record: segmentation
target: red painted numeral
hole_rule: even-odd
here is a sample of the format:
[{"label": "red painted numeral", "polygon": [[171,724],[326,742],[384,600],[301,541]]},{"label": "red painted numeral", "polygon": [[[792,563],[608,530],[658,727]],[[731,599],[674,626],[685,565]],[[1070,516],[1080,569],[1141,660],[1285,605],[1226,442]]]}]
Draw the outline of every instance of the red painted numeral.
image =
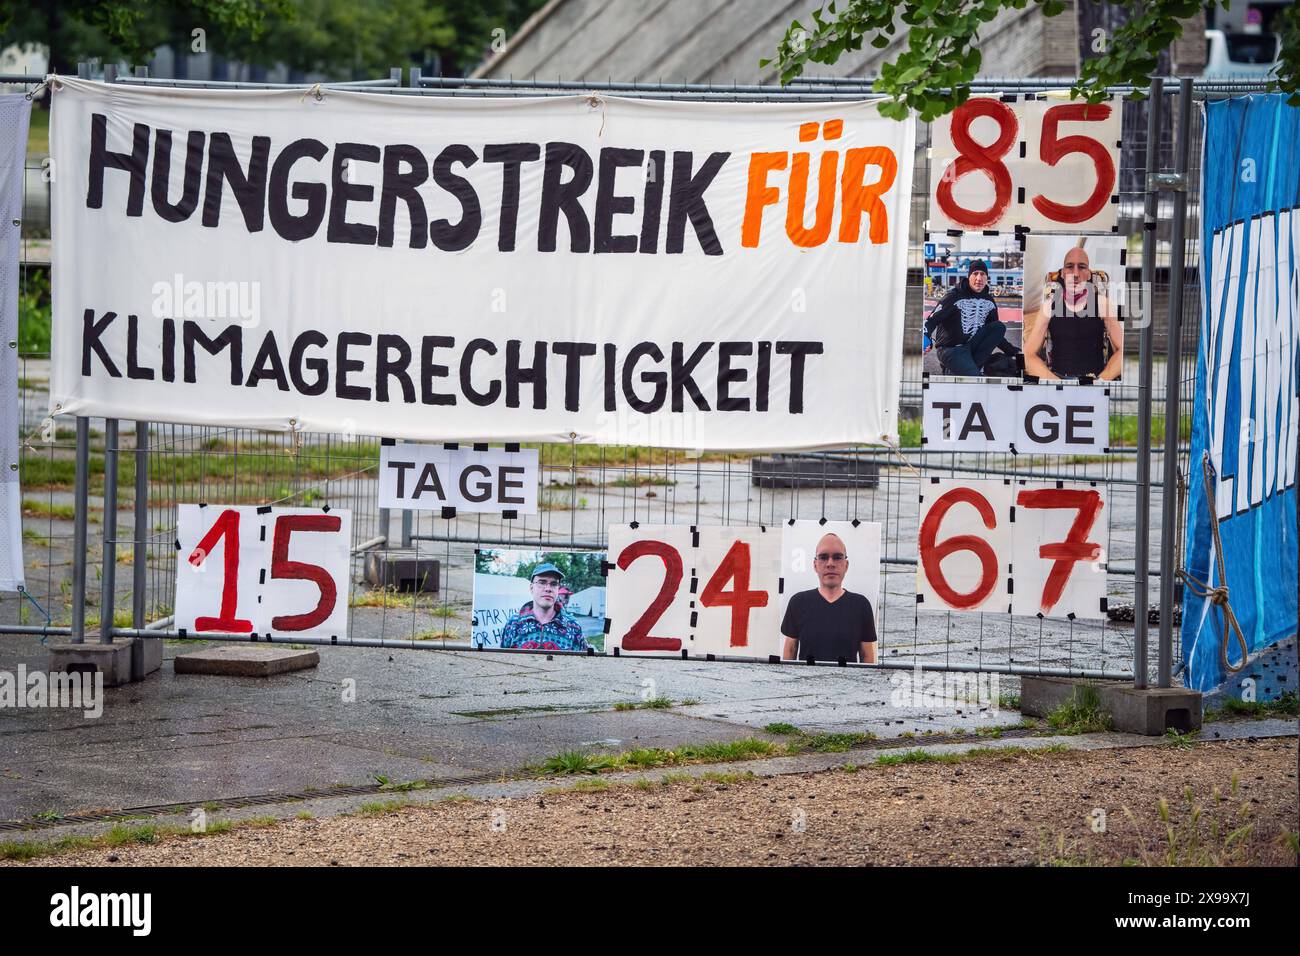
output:
[{"label": "red painted numeral", "polygon": [[651,636],[649,632],[673,601],[683,576],[683,565],[681,557],[676,549],[663,542],[651,540],[641,540],[632,543],[621,552],[616,565],[624,571],[636,560],[644,556],[655,556],[663,561],[665,569],[664,580],[659,591],[653,601],[622,638],[621,649],[629,651],[679,651],[682,644],[681,638]]},{"label": "red painted numeral", "polygon": [[[942,175],[936,194],[936,200],[942,211],[954,222],[967,228],[991,228],[1002,218],[1011,200],[1012,190],[1011,174],[1002,159],[1010,150],[1018,135],[1019,124],[1013,109],[996,99],[979,98],[970,100],[955,110],[951,120],[951,140],[959,155]],[[971,210],[959,205],[953,196],[953,185],[966,174],[977,171],[983,173],[994,186],[994,201],[986,210]],[[999,125],[999,135],[996,141],[987,147],[976,142],[969,131],[972,123],[977,117],[990,117]]]},{"label": "red painted numeral", "polygon": [[308,580],[316,584],[320,592],[319,601],[313,610],[300,614],[275,616],[272,620],[272,628],[282,631],[305,631],[322,624],[333,612],[337,599],[337,587],[329,571],[320,566],[289,560],[288,555],[291,535],[295,532],[338,532],[341,528],[341,518],[336,515],[284,515],[276,517],[270,578]]},{"label": "red painted numeral", "polygon": [[[973,488],[959,487],[946,492],[931,506],[922,524],[919,535],[919,550],[923,568],[927,578],[939,598],[952,607],[965,610],[977,607],[992,593],[998,583],[998,559],[989,543],[976,535],[956,535],[940,543],[936,541],[940,525],[948,510],[958,504],[968,504],[976,508],[986,528],[993,530],[996,526],[996,516],[988,500]],[[940,564],[948,555],[963,551],[974,553],[981,563],[981,578],[975,589],[968,593],[959,592],[946,580]]]},{"label": "red painted numeral", "polygon": [[1058,138],[1058,130],[1060,122],[1079,121],[1103,121],[1111,115],[1111,107],[1104,104],[1072,104],[1052,107],[1046,111],[1043,121],[1040,145],[1040,158],[1049,166],[1054,166],[1063,158],[1072,153],[1084,153],[1092,159],[1096,169],[1096,185],[1092,193],[1083,203],[1074,206],[1061,204],[1040,195],[1033,196],[1032,202],[1039,212],[1056,222],[1071,224],[1083,222],[1097,215],[1110,200],[1116,182],[1116,171],[1110,153],[1102,143],[1088,136],[1075,135]]},{"label": "red painted numeral", "polygon": [[[748,646],[749,619],[750,609],[768,606],[769,592],[749,590],[751,563],[749,543],[737,540],[732,545],[701,593],[699,602],[706,607],[731,606],[730,647]],[[723,591],[723,585],[730,580],[735,580],[732,591]]]},{"label": "red painted numeral", "polygon": [[238,604],[239,534],[240,514],[233,510],[224,510],[186,560],[197,569],[202,565],[219,540],[225,538],[223,557],[223,583],[219,614],[215,617],[196,617],[195,622],[195,631],[239,633],[252,633],[252,621],[234,618]]},{"label": "red painted numeral", "polygon": [[1079,561],[1096,561],[1101,555],[1101,544],[1086,540],[1103,506],[1102,496],[1095,490],[1057,489],[1020,490],[1017,499],[1018,505],[1031,509],[1074,509],[1078,512],[1064,541],[1039,546],[1039,556],[1054,562],[1045,584],[1040,605],[1043,613],[1047,615],[1061,598],[1074,566]]}]

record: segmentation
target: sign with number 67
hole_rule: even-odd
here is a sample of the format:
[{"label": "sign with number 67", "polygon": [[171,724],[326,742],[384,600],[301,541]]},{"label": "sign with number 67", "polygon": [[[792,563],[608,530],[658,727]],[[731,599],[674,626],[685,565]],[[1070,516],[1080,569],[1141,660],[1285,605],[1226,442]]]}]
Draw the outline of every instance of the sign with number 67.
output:
[{"label": "sign with number 67", "polygon": [[178,509],[177,542],[178,551],[175,612],[176,627],[191,633],[234,633],[263,636],[346,636],[350,574],[351,512],[346,510],[181,504]]}]

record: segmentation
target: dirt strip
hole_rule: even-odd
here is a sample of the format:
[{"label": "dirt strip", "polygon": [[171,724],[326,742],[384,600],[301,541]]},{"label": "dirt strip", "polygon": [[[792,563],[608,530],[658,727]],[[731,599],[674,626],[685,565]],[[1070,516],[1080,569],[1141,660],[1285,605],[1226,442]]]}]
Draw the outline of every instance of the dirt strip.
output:
[{"label": "dirt strip", "polygon": [[[209,836],[162,836],[155,842],[76,850],[32,860],[24,865],[581,865],[585,864],[756,865],[1008,865],[1073,864],[1294,865],[1297,824],[1297,749],[1293,737],[1084,752],[1025,753],[968,758],[954,763],[874,765],[774,777],[749,777],[742,762],[712,779],[671,778],[665,783],[632,784],[615,776],[556,779],[556,790],[526,798],[441,802],[325,819],[297,819]],[[1168,823],[1161,817],[1160,800],[1167,806]]]}]

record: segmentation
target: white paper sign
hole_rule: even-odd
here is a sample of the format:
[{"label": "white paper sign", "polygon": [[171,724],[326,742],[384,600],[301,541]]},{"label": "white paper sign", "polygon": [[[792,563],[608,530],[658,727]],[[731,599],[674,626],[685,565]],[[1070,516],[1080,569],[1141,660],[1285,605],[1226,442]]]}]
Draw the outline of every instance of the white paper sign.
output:
[{"label": "white paper sign", "polygon": [[1020,454],[1101,454],[1109,450],[1109,389],[1100,386],[1038,385],[938,381],[931,379],[923,389],[923,431],[925,447],[932,450],[977,451],[1014,451]]},{"label": "white paper sign", "polygon": [[621,654],[679,655],[683,649],[691,650],[691,619],[693,596],[689,591],[694,569],[693,533],[689,527],[678,525],[640,525],[634,529],[625,524],[609,527],[608,541],[607,614],[610,624],[606,650],[618,649]]},{"label": "white paper sign", "polygon": [[206,631],[289,638],[293,636],[346,637],[350,581],[351,512],[346,510],[181,504],[178,508],[177,535],[178,552],[175,612],[176,627],[195,635]]},{"label": "white paper sign", "polygon": [[418,444],[408,444],[381,446],[379,485],[379,504],[381,508],[420,510],[435,510],[450,506],[458,511],[528,514],[537,514],[538,449],[505,450],[500,448],[476,450],[472,447]]},{"label": "white paper sign", "polygon": [[1053,96],[1034,98],[975,96],[949,114],[934,121],[932,132],[929,230],[1011,230],[1024,226],[1036,232],[1111,232],[1116,227],[1122,100],[1117,96],[1098,104],[1087,104]]},{"label": "white paper sign", "polygon": [[1001,612],[1009,611],[1009,577],[1013,540],[1010,524],[1010,485],[997,480],[930,479],[921,484],[921,499],[917,585],[919,604],[926,609]]}]

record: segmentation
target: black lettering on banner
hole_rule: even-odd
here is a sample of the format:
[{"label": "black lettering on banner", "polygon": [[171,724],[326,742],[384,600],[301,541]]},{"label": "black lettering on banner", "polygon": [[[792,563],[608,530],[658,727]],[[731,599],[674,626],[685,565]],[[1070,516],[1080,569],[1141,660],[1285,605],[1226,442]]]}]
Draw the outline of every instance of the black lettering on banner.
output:
[{"label": "black lettering on banner", "polygon": [[566,411],[575,412],[579,410],[581,367],[581,358],[595,355],[597,351],[596,343],[570,342],[554,342],[551,347],[552,352],[565,358],[565,391],[564,406]]},{"label": "black lettering on banner", "polygon": [[[273,229],[283,238],[290,241],[298,241],[316,234],[324,218],[328,191],[323,182],[295,182],[290,190],[288,183],[294,164],[301,159],[309,158],[319,162],[328,154],[328,148],[316,139],[305,138],[294,141],[279,153],[271,169],[268,202],[268,210]],[[294,199],[306,203],[306,209],[299,215],[292,214],[287,202],[290,196]]]},{"label": "black lettering on banner", "polygon": [[[592,180],[592,159],[582,148],[572,143],[550,142],[547,146],[542,186],[538,233],[538,250],[542,252],[554,252],[557,246],[558,217],[561,211],[565,215],[570,236],[570,251],[587,253],[591,246],[590,230],[586,215],[579,201]],[[562,173],[566,168],[573,174],[562,182]]]},{"label": "black lettering on banner", "polygon": [[[1025,428],[1026,432],[1032,440],[1042,443],[1049,443],[1055,441],[1059,434],[1059,427],[1056,421],[1056,410],[1053,406],[1046,404],[1036,404],[1028,409],[1025,418]],[[1041,432],[1037,426],[1038,416],[1046,412],[1044,423]]]},{"label": "black lettering on banner", "polygon": [[[482,465],[469,465],[462,470],[459,483],[461,493],[465,500],[475,503],[481,503],[492,497],[491,470]],[[471,474],[479,474],[484,480],[480,480],[476,485],[477,493],[471,493],[468,486],[468,480]]]},{"label": "black lettering on banner", "polygon": [[1088,406],[1067,405],[1066,410],[1066,442],[1070,444],[1091,444],[1093,440],[1092,432],[1094,423],[1091,417],[1085,418],[1078,416],[1083,415],[1091,415],[1094,409]]},{"label": "black lettering on banner", "polygon": [[657,412],[663,406],[668,385],[668,375],[665,371],[641,372],[641,381],[654,385],[653,399],[643,400],[634,391],[632,382],[636,366],[643,357],[650,356],[656,364],[662,362],[664,357],[662,352],[654,342],[640,342],[629,350],[628,355],[623,367],[622,380],[622,388],[625,398],[634,410],[645,413]]},{"label": "black lettering on banner", "polygon": [[494,355],[498,352],[495,344],[488,339],[478,338],[470,341],[462,354],[460,365],[460,383],[462,391],[471,403],[480,406],[487,406],[496,402],[501,392],[501,384],[499,380],[493,379],[486,392],[480,392],[474,388],[472,377],[472,369],[474,357],[480,350],[489,355]]},{"label": "black lettering on banner", "polygon": [[758,349],[758,356],[756,382],[757,389],[755,401],[755,410],[759,412],[767,412],[769,408],[769,393],[772,343],[767,341],[760,341]]},{"label": "black lettering on banner", "polygon": [[522,341],[512,339],[507,342],[505,375],[506,381],[506,406],[510,408],[519,408],[519,385],[526,382],[532,386],[534,409],[545,409],[547,400],[546,390],[547,380],[547,350],[545,341],[534,342],[532,367],[520,367]]},{"label": "black lettering on banner", "polygon": [[455,347],[455,338],[447,336],[424,336],[422,340],[421,353],[421,402],[427,405],[456,405],[455,395],[443,393],[433,392],[433,379],[449,376],[449,366],[433,364],[433,353],[435,349]]},{"label": "black lettering on banner", "polygon": [[615,196],[614,191],[618,169],[642,166],[644,150],[607,147],[601,150],[595,218],[595,237],[594,252],[599,253],[636,253],[638,246],[638,237],[634,235],[616,235],[613,231],[613,220],[615,216],[632,214],[635,210],[635,198],[628,196]]},{"label": "black lettering on banner", "polygon": [[153,380],[155,376],[154,370],[150,367],[142,367],[138,362],[139,334],[138,326],[139,320],[137,315],[131,314],[127,316],[128,329],[127,340],[127,378],[134,380]]},{"label": "black lettering on banner", "polygon": [[477,162],[477,156],[470,147],[460,144],[452,144],[444,148],[435,160],[433,166],[433,177],[436,184],[459,201],[462,208],[461,220],[454,225],[447,219],[434,220],[429,227],[430,238],[436,247],[443,251],[460,251],[470,246],[478,236],[482,221],[481,205],[477,195],[469,181],[453,172],[451,167],[458,163],[467,169]]},{"label": "black lettering on banner", "polygon": [[372,337],[369,333],[357,332],[341,332],[336,339],[336,358],[335,391],[336,397],[347,400],[368,401],[371,397],[371,389],[364,386],[347,384],[348,372],[364,370],[364,361],[348,358],[348,349],[354,345],[365,346],[371,343]]},{"label": "black lettering on banner", "polygon": [[484,147],[483,161],[489,163],[498,162],[502,164],[502,194],[500,207],[498,249],[503,252],[515,249],[520,192],[520,168],[522,163],[537,161],[541,155],[540,145],[533,143],[513,143],[509,144],[491,144]]},{"label": "black lettering on banner", "polygon": [[616,375],[617,346],[612,343],[605,343],[604,348],[604,410],[608,412],[614,412],[617,404]]},{"label": "black lettering on banner", "polygon": [[277,341],[273,331],[268,331],[253,362],[246,385],[254,388],[264,379],[274,379],[280,391],[290,391]]},{"label": "black lettering on banner", "polygon": [[667,173],[665,165],[666,152],[662,150],[654,150],[650,152],[645,184],[639,252],[643,254],[655,254],[658,250],[658,238],[665,181]]},{"label": "black lettering on banner", "polygon": [[173,205],[169,199],[169,184],[171,168],[171,154],[172,134],[170,130],[160,128],[155,132],[151,197],[154,210],[163,219],[170,222],[179,222],[187,220],[197,207],[202,180],[203,157],[206,137],[203,132],[193,131],[188,134],[181,198]]},{"label": "black lettering on banner", "polygon": [[241,166],[228,133],[214,132],[209,139],[209,150],[202,219],[202,226],[214,228],[219,225],[224,183],[228,183],[238,204],[248,232],[260,232],[264,225],[270,140],[268,136],[253,136],[247,173]]},{"label": "black lettering on banner", "polygon": [[[310,330],[299,335],[295,341],[290,354],[290,375],[295,388],[304,395],[313,396],[323,394],[329,387],[329,372],[328,361],[324,358],[304,359],[306,348],[313,347],[324,349],[328,346],[328,339],[322,332]],[[304,367],[315,373],[315,381],[308,382],[303,376]]]},{"label": "black lettering on banner", "polygon": [[126,212],[127,217],[141,217],[143,212],[150,129],[146,124],[136,123],[133,129],[132,151],[128,154],[107,149],[107,119],[104,114],[94,113],[91,119],[91,143],[88,174],[87,208],[97,209],[102,207],[104,173],[106,169],[118,169],[130,173],[130,182]]},{"label": "black lettering on banner", "polygon": [[118,317],[116,312],[107,312],[96,322],[94,310],[88,308],[83,312],[82,377],[89,377],[91,373],[91,352],[97,355],[110,377],[117,378],[121,377],[121,373],[100,341],[105,329]]},{"label": "black lettering on banner", "polygon": [[[401,387],[402,399],[407,404],[415,402],[415,390],[408,371],[412,355],[410,346],[404,336],[393,334],[378,334],[377,341],[376,384],[375,389],[377,402],[390,402],[389,381],[390,377],[396,379]],[[395,353],[395,357],[390,357],[390,353]]]},{"label": "black lettering on banner", "polygon": [[[392,248],[394,241],[396,203],[400,199],[406,203],[410,227],[409,248],[424,249],[428,242],[426,210],[417,188],[429,178],[428,164],[422,152],[412,144],[387,145],[383,151],[383,175],[379,215],[378,246]],[[410,167],[405,171],[401,170],[403,165]]]},{"label": "black lettering on banner", "polygon": [[186,320],[182,326],[183,370],[183,382],[192,384],[197,382],[195,364],[195,345],[203,348],[209,355],[216,357],[227,347],[230,351],[230,385],[239,386],[243,383],[242,360],[242,328],[237,324],[228,326],[215,338],[208,337],[197,322]]},{"label": "black lettering on banner", "polygon": [[683,390],[689,393],[697,408],[704,411],[710,410],[709,405],[691,376],[696,366],[713,347],[713,342],[701,342],[692,353],[688,360],[684,360],[684,347],[682,342],[673,342],[671,352],[671,376],[672,388],[671,409],[675,412],[682,412],[684,408]]},{"label": "black lettering on banner", "polygon": [[347,221],[347,205],[349,201],[368,202],[373,201],[374,187],[369,185],[348,183],[350,164],[356,162],[378,163],[381,157],[381,150],[375,145],[356,143],[340,143],[335,146],[331,175],[331,196],[327,234],[327,241],[365,245],[376,245],[377,227],[366,224]]},{"label": "black lettering on banner", "polygon": [[162,325],[163,330],[162,343],[163,356],[162,377],[163,382],[171,383],[175,381],[175,348],[176,344],[175,321],[171,318],[164,318]]},{"label": "black lettering on banner", "polygon": [[961,407],[961,402],[933,402],[932,407],[941,411],[942,415],[942,427],[941,432],[944,440],[948,441],[952,440],[952,433],[951,412]]},{"label": "black lettering on banner", "polygon": [[729,388],[733,383],[738,384],[745,382],[748,377],[748,370],[744,368],[731,368],[731,358],[738,356],[747,356],[753,354],[753,342],[721,342],[719,346],[719,360],[717,376],[717,394],[716,407],[718,411],[750,411],[750,402],[749,397],[731,397]]},{"label": "black lettering on banner", "polygon": [[778,341],[775,348],[777,355],[790,355],[790,383],[789,412],[793,414],[803,413],[804,407],[804,387],[806,364],[806,358],[810,355],[821,355],[825,348],[822,342],[794,341],[784,342]]},{"label": "black lettering on banner", "polygon": [[498,473],[498,504],[525,504],[525,499],[522,494],[514,497],[508,493],[513,490],[524,488],[524,483],[520,481],[509,480],[513,476],[526,476],[526,469],[521,466],[500,466]]},{"label": "black lettering on banner", "polygon": [[684,251],[684,233],[687,220],[691,223],[701,247],[707,255],[722,255],[723,251],[705,202],[704,193],[730,156],[730,152],[713,152],[692,178],[693,153],[686,151],[674,151],[672,187],[670,193],[665,253],[678,255]]},{"label": "black lettering on banner", "polygon": [[406,472],[415,467],[415,462],[411,461],[397,461],[390,459],[387,463],[388,468],[396,470],[396,496],[399,498],[405,497],[405,482]]}]

